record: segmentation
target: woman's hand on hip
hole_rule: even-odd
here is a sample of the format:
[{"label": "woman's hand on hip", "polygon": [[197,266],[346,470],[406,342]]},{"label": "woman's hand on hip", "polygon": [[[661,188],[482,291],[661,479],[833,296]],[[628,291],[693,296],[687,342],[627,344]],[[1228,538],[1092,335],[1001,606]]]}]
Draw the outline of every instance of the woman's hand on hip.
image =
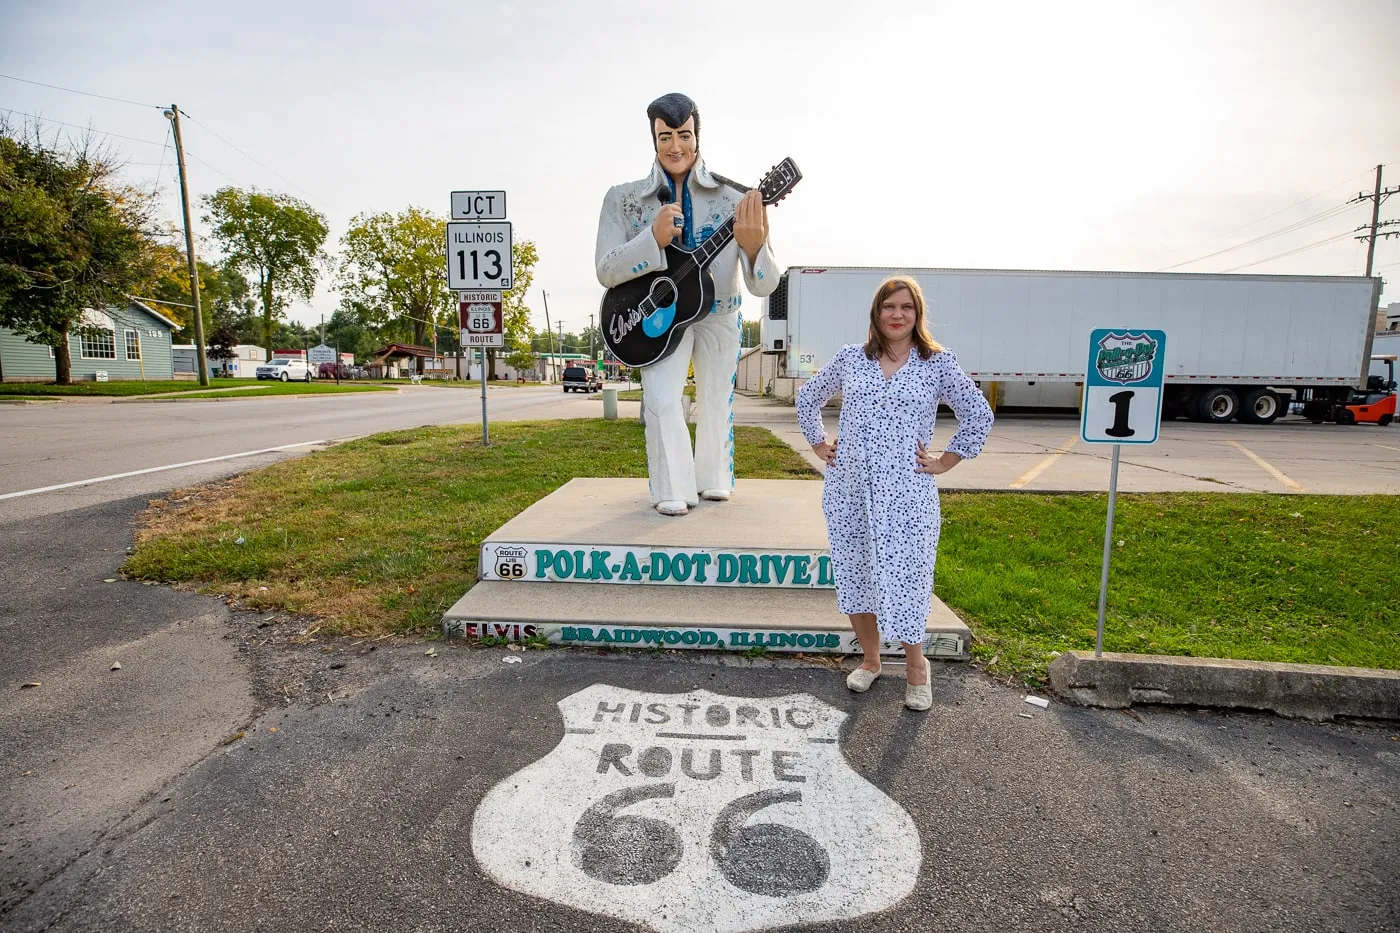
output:
[{"label": "woman's hand on hip", "polygon": [[824,461],[828,466],[835,462],[837,455],[837,448],[838,440],[824,441],[815,445],[812,448],[817,457]]},{"label": "woman's hand on hip", "polygon": [[962,460],[961,456],[950,451],[946,451],[936,456],[929,451],[922,442],[918,440],[916,452],[916,464],[915,471],[934,475],[938,475],[948,472]]}]

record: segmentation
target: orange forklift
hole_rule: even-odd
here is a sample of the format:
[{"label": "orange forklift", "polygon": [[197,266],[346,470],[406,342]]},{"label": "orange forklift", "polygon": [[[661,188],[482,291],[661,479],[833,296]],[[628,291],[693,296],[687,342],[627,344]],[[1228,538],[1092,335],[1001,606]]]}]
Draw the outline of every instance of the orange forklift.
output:
[{"label": "orange forklift", "polygon": [[1370,375],[1365,390],[1352,390],[1350,397],[1344,402],[1330,405],[1325,417],[1317,417],[1321,412],[1314,408],[1312,412],[1305,411],[1305,415],[1315,421],[1330,420],[1342,424],[1375,424],[1383,427],[1389,425],[1395,419],[1397,407],[1395,372],[1396,355],[1378,355],[1370,357],[1373,362],[1385,362],[1388,376]]}]

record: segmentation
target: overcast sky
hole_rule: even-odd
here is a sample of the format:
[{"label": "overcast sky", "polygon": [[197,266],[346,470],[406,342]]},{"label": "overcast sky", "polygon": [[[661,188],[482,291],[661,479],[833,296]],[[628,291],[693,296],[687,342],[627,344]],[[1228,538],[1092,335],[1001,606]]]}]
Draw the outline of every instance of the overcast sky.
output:
[{"label": "overcast sky", "polygon": [[[328,215],[332,253],[354,214],[418,206],[446,214],[453,188],[505,189],[516,238],[535,240],[541,256],[529,302],[543,328],[543,288],[554,320],[578,330],[598,305],[593,255],[598,209],[609,185],[646,175],[652,159],[644,110],[651,98],[678,89],[698,100],[702,115],[701,150],[711,168],[751,183],[783,156],[793,156],[806,177],[789,199],[769,212],[780,264],[1338,274],[1362,274],[1366,246],[1345,234],[1370,219],[1370,203],[1342,206],[1373,186],[1375,165],[1387,162],[1387,186],[1400,185],[1400,7],[1398,0],[1207,0],[1083,2],[830,2],[823,0],[681,4],[602,2],[245,2],[238,5],[0,0],[0,74],[156,105],[177,103],[197,121],[185,127],[194,197],[229,184],[291,193]],[[109,132],[133,182],[159,186],[169,218],[179,223],[178,190],[161,111],[0,79],[0,108]],[[304,323],[330,316],[338,301],[326,276],[315,300],[291,310]],[[1376,274],[1400,278],[1400,236],[1377,244]],[[1381,218],[1400,218],[1399,195],[1382,206]]]}]

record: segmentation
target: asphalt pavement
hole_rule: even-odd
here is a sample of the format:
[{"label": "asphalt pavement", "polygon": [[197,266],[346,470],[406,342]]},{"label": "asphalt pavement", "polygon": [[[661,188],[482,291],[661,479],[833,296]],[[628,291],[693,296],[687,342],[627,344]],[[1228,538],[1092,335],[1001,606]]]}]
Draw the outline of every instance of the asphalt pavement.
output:
[{"label": "asphalt pavement", "polygon": [[[1149,709],[1129,713],[1026,704],[1021,693],[961,664],[935,665],[935,708],[926,716],[904,711],[898,668],[862,697],[845,690],[840,673],[818,663],[679,653],[516,652],[438,644],[303,639],[305,619],[231,610],[218,599],[118,579],[135,520],[149,496],[302,452],[299,446],[0,501],[0,697],[0,931],[417,930],[707,930],[764,928],[907,930],[1400,930],[1400,735],[1391,724],[1313,724],[1259,715]],[[426,387],[353,399],[15,406],[0,411],[3,492],[365,432],[473,419],[463,392]],[[1259,486],[1279,481],[1228,443],[1280,438],[1269,454],[1311,481],[1373,449],[1372,482],[1391,483],[1390,435],[1306,432],[1198,437],[1183,424],[1176,456],[1207,451],[1212,461],[1146,472]],[[1002,420],[1006,460],[974,464],[1004,486],[1044,463],[1032,484],[1075,477],[1061,422]],[[544,390],[500,389],[492,418],[597,416],[597,400]],[[790,429],[791,410],[746,400],[735,419]]]},{"label": "asphalt pavement", "polygon": [[[860,697],[845,690],[840,673],[815,664],[664,653],[602,654],[338,640],[297,644],[302,622],[277,613],[233,613],[215,599],[112,579],[128,544],[140,499],[54,514],[43,522],[5,521],[0,556],[9,582],[0,605],[6,702],[1,717],[0,928],[11,931],[419,930],[566,930],[715,929],[672,905],[727,902],[737,889],[715,880],[689,899],[656,880],[656,912],[644,923],[607,914],[620,880],[594,881],[561,900],[521,894],[522,881],[487,873],[470,837],[479,802],[497,784],[509,802],[522,784],[517,773],[572,741],[558,705],[599,686],[664,695],[705,691],[763,711],[799,694],[832,713],[844,766],[806,774],[788,789],[873,785],[910,819],[919,863],[892,860],[880,847],[831,854],[862,861],[861,877],[900,872],[915,880],[907,897],[858,921],[869,930],[1392,930],[1400,928],[1400,733],[1364,723],[1319,725],[1255,715],[1154,711],[1127,714],[1052,705],[1044,711],[966,665],[935,665],[935,709],[925,716],[905,711],[897,674]],[[549,796],[547,787],[519,791],[518,817],[501,825],[528,839],[544,811],[561,805],[572,818],[595,801],[585,793]],[[792,805],[786,815],[818,841],[858,814]],[[792,917],[805,929],[848,929],[793,896]],[[557,771],[560,782],[600,773],[591,766]],[[695,782],[675,782],[677,807]],[[710,817],[686,810],[678,826]]]}]

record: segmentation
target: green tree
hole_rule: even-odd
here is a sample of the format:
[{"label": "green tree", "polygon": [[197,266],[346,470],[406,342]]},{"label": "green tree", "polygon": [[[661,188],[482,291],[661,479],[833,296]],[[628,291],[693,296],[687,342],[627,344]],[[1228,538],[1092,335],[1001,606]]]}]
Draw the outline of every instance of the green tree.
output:
[{"label": "green tree", "polygon": [[496,379],[495,364],[498,354],[507,355],[507,360],[524,359],[526,354],[530,354],[530,360],[523,369],[533,364],[534,355],[531,348],[534,331],[531,321],[531,311],[525,301],[525,297],[533,281],[534,267],[538,260],[537,248],[533,241],[525,240],[513,244],[512,254],[513,264],[513,288],[503,293],[503,323],[505,347],[490,354],[488,379]]},{"label": "green tree", "polygon": [[357,360],[363,361],[383,343],[376,329],[365,321],[355,308],[342,305],[332,315],[326,326],[326,340],[330,345],[338,347],[340,352],[352,352]]},{"label": "green tree", "polygon": [[[197,263],[205,333],[210,334],[222,327],[230,328],[241,336],[258,340],[262,336],[254,326],[258,302],[253,298],[247,279],[235,270],[200,259]],[[138,285],[139,297],[153,298],[165,315],[176,320],[192,335],[193,331],[189,326],[192,314],[188,269],[185,250],[172,244],[158,244],[153,247],[153,271],[149,280]]]},{"label": "green tree", "polygon": [[263,344],[270,356],[276,335],[273,323],[283,317],[291,298],[310,299],[314,293],[319,271],[329,262],[322,249],[329,231],[324,216],[305,203],[288,195],[225,187],[202,199],[206,210],[203,220],[213,226],[213,236],[225,253],[224,268],[253,276],[256,280],[260,305]]},{"label": "green tree", "polygon": [[[397,324],[409,342],[418,346],[433,344],[432,330],[453,327],[457,301],[445,278],[446,219],[411,206],[399,214],[382,213],[357,215],[340,241],[342,250],[336,284],[343,297],[341,306],[354,308],[361,319],[384,328]],[[422,359],[416,362],[421,373]]]},{"label": "green tree", "polygon": [[761,322],[758,320],[743,320],[741,323],[741,346],[746,348],[758,346],[761,338]]},{"label": "green tree", "polygon": [[37,125],[21,136],[0,124],[0,323],[30,340],[53,347],[57,382],[71,383],[70,333],[81,328],[84,310],[117,304],[150,274],[153,230],[151,197],[114,181],[120,165],[112,155],[86,139],[60,148],[57,138],[46,144]]}]

